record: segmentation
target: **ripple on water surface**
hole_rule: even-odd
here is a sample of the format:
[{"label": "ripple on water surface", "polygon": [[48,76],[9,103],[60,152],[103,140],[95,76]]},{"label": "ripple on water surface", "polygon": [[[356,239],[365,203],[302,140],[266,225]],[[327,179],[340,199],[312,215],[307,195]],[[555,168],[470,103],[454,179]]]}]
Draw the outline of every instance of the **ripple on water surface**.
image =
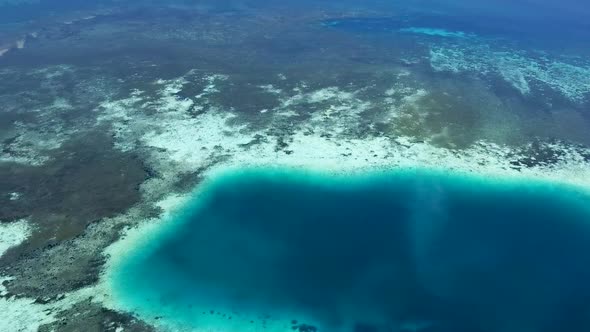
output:
[{"label": "ripple on water surface", "polygon": [[149,234],[113,267],[109,280],[120,306],[150,320],[157,319],[165,324],[203,331],[340,331],[367,332],[395,331],[464,332],[589,330],[590,320],[590,196],[582,190],[528,180],[495,180],[423,170],[394,171],[370,175],[338,176],[298,171],[258,169],[223,174],[203,185],[193,199],[170,217],[161,229]]}]

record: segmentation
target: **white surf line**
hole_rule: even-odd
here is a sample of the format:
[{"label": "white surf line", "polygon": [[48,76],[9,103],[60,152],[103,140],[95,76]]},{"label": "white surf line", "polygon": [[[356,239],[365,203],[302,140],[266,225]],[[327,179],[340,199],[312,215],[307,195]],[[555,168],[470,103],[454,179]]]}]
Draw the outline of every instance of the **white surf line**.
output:
[{"label": "white surf line", "polygon": [[[22,219],[14,222],[6,223],[0,223],[0,257],[7,251],[11,248],[16,246],[20,244],[26,240],[32,233],[32,228],[26,220]],[[11,195],[11,200],[15,196]]]}]

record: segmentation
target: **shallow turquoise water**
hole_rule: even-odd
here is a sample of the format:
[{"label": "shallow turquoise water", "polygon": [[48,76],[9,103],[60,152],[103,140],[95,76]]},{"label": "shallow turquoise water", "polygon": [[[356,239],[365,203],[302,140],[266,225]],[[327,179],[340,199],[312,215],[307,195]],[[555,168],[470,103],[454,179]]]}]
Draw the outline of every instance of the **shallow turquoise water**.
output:
[{"label": "shallow turquoise water", "polygon": [[561,186],[522,180],[496,180],[430,171],[398,171],[360,176],[336,176],[298,171],[262,169],[228,173],[205,184],[195,198],[169,220],[166,227],[136,248],[117,266],[111,280],[122,304],[142,315],[199,328],[216,328],[225,331],[301,330],[373,332],[384,331],[582,331],[590,326],[590,197],[582,191]]}]

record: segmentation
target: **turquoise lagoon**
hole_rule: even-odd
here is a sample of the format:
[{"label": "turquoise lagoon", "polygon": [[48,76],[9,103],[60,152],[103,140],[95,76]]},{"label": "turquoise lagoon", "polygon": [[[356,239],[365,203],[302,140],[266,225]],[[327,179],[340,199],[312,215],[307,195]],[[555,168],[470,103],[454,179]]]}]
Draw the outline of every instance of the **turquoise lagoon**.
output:
[{"label": "turquoise lagoon", "polygon": [[399,170],[360,175],[340,175],[285,169],[249,169],[224,173],[202,184],[186,204],[167,218],[160,228],[148,234],[113,266],[109,281],[121,306],[143,318],[196,331],[339,331],[363,332],[418,331],[438,332],[547,331],[580,331],[590,326],[590,196],[583,189],[530,180],[488,178],[428,170]]}]

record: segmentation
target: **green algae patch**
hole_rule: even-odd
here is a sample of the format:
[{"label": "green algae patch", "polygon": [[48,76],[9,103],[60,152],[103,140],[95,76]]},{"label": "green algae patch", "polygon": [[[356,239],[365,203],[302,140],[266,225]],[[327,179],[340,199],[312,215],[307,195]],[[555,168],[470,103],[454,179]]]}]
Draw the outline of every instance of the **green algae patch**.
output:
[{"label": "green algae patch", "polygon": [[166,326],[198,331],[344,331],[360,332],[401,331],[456,332],[585,330],[590,326],[590,195],[582,189],[548,183],[514,179],[501,180],[426,170],[400,170],[352,175],[339,175],[283,169],[250,169],[224,173],[204,183],[185,205],[165,219],[162,225],[147,233],[110,269],[109,281],[120,307],[150,321],[157,321]]}]

